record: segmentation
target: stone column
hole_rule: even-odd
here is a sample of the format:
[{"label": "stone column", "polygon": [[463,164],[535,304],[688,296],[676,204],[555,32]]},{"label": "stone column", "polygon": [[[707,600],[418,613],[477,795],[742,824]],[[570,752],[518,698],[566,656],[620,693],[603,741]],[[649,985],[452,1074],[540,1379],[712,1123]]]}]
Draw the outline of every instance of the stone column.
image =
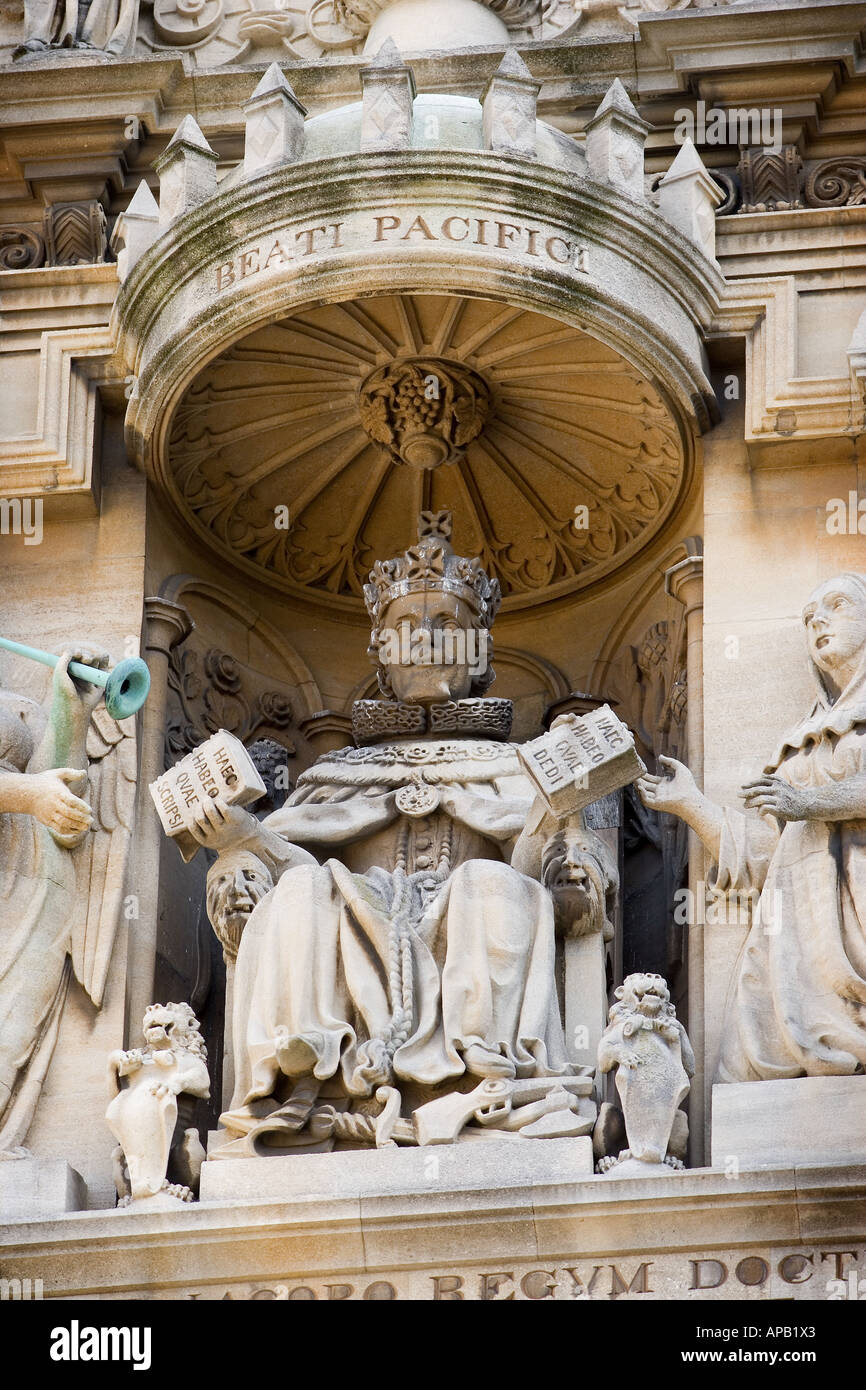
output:
[{"label": "stone column", "polygon": [[[696,1065],[689,1101],[691,1166],[701,1166],[704,1160],[705,1144],[705,1128],[708,1118],[705,1090],[704,1057],[704,887],[705,875],[703,846],[696,835],[689,831],[689,889],[690,917],[688,926],[688,1033],[695,1053]],[[686,729],[689,767],[699,788],[703,788],[703,555],[688,555],[665,573],[665,591],[685,607],[688,699]]]},{"label": "stone column", "polygon": [[172,650],[191,634],[194,624],[185,608],[162,597],[145,597],[145,653],[151,676],[151,689],[142,711],[138,792],[136,811],[136,838],[134,848],[134,883],[139,902],[139,917],[129,935],[125,1035],[129,1040],[136,1037],[144,1010],[152,1001],[158,921],[159,866],[162,829],[148,786],[163,771],[166,721],[169,658]]},{"label": "stone column", "polygon": [[[614,792],[589,805],[584,812],[584,822],[610,849],[618,868],[620,883],[614,918],[614,941],[605,942],[600,932],[584,936],[567,938],[562,945],[563,963],[562,999],[567,1052],[570,1060],[581,1065],[595,1066],[600,1038],[607,1024],[608,1010],[607,974],[609,961],[614,983],[622,980],[622,931],[623,831],[622,792]],[[606,704],[616,707],[616,699],[573,690],[547,706],[542,721],[549,731],[555,719],[564,714],[584,715]],[[596,1079],[600,1096],[604,1096],[606,1084],[604,1077]]]}]

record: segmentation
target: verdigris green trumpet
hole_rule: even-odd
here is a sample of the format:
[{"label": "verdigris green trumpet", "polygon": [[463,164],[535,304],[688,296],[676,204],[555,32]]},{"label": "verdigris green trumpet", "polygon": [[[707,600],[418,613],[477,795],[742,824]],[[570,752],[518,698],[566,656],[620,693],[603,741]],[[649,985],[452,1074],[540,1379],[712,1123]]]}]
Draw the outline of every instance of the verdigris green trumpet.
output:
[{"label": "verdigris green trumpet", "polygon": [[[68,670],[74,678],[105,688],[105,707],[113,719],[120,720],[137,712],[145,702],[150,688],[150,673],[144,661],[138,658],[127,658],[118,663],[110,672],[75,661],[69,663]],[[60,659],[57,655],[24,645],[5,638],[0,638],[0,647],[16,654],[54,668]]]}]

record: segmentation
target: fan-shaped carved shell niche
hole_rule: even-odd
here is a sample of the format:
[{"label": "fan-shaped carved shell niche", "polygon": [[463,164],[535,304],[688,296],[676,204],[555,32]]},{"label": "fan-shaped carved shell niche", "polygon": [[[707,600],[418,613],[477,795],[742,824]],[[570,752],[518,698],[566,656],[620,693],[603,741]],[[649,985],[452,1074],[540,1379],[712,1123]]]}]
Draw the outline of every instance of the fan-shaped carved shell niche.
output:
[{"label": "fan-shaped carved shell niche", "polygon": [[679,499],[686,469],[680,428],[657,387],[617,352],[579,330],[538,313],[482,299],[428,295],[392,295],[316,307],[255,331],[205,366],[187,390],[173,417],[170,446],[171,482],[176,502],[207,542],[237,566],[290,592],[362,613],[362,587],[374,561],[399,551],[414,539],[417,513],[424,508],[453,512],[455,549],[478,556],[502,586],[505,610],[533,605],[581,589],[626,563],[656,535]]}]

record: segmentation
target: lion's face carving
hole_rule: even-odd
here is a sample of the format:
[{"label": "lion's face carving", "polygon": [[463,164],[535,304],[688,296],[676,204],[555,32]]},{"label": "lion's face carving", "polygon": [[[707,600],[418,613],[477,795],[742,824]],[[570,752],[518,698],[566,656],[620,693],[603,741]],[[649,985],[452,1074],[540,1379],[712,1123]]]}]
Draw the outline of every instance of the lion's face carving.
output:
[{"label": "lion's face carving", "polygon": [[632,1014],[638,1014],[650,1019],[675,1016],[675,1011],[670,1002],[669,990],[665,979],[657,974],[642,972],[631,974],[615,992],[615,997],[619,1002],[614,1008],[619,1018]]},{"label": "lion's face carving", "polygon": [[151,1004],[145,1011],[142,1026],[143,1038],[150,1049],[173,1048],[193,1053],[205,1060],[207,1056],[205,1045],[200,1033],[200,1025],[192,1009],[185,1003]]}]

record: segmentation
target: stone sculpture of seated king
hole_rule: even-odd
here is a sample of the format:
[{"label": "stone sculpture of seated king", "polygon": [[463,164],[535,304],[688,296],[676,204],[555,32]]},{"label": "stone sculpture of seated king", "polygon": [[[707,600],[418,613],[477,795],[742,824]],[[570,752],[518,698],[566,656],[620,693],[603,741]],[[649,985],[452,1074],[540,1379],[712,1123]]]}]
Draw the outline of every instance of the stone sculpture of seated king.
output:
[{"label": "stone sculpture of seated king", "polygon": [[233,864],[243,864],[246,880],[257,879],[237,957],[233,1017],[235,1094],[221,1121],[229,1139],[217,1155],[270,1153],[285,1145],[314,1150],[355,1142],[413,1142],[411,1115],[435,1098],[485,1089],[492,1099],[520,1090],[527,1121],[546,1113],[545,1135],[586,1133],[589,1082],[567,1057],[555,983],[556,931],[605,927],[605,903],[615,876],[606,848],[576,813],[566,822],[544,813],[510,743],[511,703],[483,695],[493,678],[488,637],[501,595],[478,561],[453,553],[448,513],[424,513],[417,543],[395,558],[375,564],[364,594],[373,626],[371,646],[384,699],[357,701],[352,714],[357,745],[323,755],[301,778],[285,805],[260,823],[247,811],[214,803],[197,822],[197,838],[220,855],[210,872],[208,902],[214,929],[223,928],[220,883],[229,884],[227,913],[235,912]]}]

